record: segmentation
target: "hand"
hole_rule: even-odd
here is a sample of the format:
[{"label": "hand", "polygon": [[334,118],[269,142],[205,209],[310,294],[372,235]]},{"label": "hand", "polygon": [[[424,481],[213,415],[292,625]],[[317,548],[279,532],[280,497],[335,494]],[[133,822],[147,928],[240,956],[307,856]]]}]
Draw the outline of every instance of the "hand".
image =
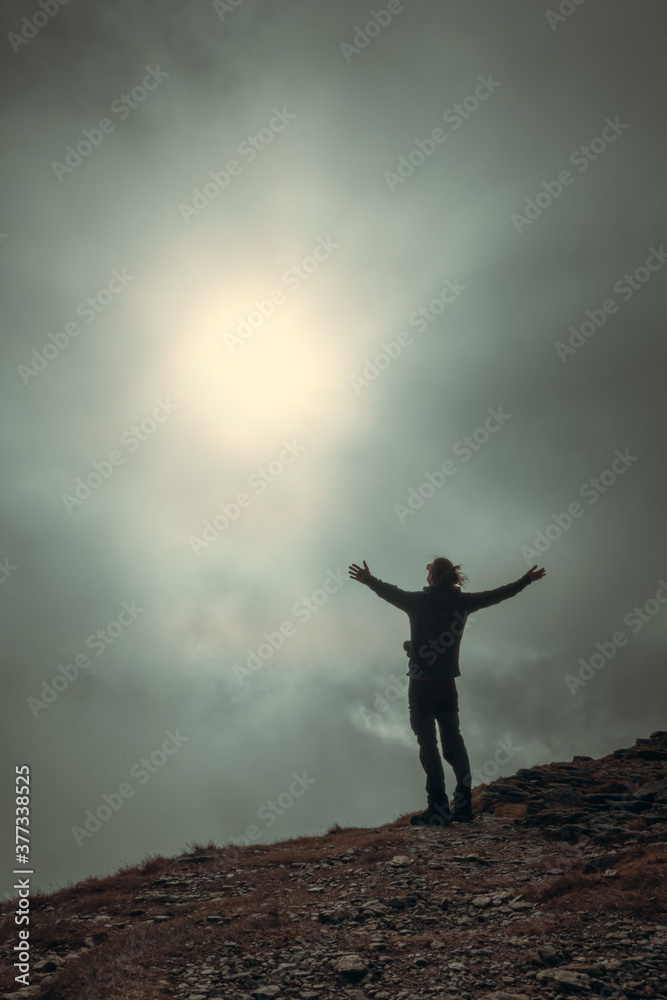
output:
[{"label": "hand", "polygon": [[371,574],[366,562],[364,559],[363,568],[355,564],[349,567],[349,574],[351,578],[360,582],[364,583]]},{"label": "hand", "polygon": [[529,569],[526,574],[532,582],[542,579],[544,577],[546,572],[544,568],[538,570],[536,565],[535,565]]}]

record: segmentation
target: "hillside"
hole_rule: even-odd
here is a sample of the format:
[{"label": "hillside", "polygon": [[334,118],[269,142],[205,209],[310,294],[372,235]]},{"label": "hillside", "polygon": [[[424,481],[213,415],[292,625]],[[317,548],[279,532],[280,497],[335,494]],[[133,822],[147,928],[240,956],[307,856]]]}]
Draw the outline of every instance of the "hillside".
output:
[{"label": "hillside", "polygon": [[17,900],[4,903],[1,930],[3,996],[49,1000],[170,1000],[258,1000],[262,998],[408,1000],[443,996],[464,1000],[532,1000],[562,996],[667,999],[667,732],[657,732],[598,760],[585,757],[524,769],[474,790],[475,823],[439,828],[412,828],[406,815],[377,829],[333,827],[327,834],[244,848],[204,846],[174,858],[155,857],[105,878],[94,878],[31,900],[31,986],[17,989],[11,964],[18,933],[12,919]]}]

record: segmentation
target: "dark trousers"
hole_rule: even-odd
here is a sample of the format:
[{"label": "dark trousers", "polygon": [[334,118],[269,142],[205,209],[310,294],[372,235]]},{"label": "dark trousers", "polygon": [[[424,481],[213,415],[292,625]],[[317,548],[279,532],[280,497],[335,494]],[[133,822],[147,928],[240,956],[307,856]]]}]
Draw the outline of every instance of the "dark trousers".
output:
[{"label": "dark trousers", "polygon": [[410,725],[417,738],[419,749],[419,758],[426,775],[427,800],[429,808],[447,802],[443,765],[438,745],[436,727],[439,732],[444,760],[452,767],[456,780],[454,806],[458,807],[470,798],[471,790],[471,773],[467,750],[459,728],[458,704],[450,698],[443,702],[440,698],[428,705],[419,681],[411,680],[408,693],[409,697]]}]

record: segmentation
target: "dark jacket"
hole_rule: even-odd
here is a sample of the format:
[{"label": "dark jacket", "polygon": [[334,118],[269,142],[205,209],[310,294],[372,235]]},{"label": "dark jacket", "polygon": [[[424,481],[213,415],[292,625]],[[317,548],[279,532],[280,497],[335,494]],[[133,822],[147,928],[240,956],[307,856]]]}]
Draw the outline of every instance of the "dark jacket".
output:
[{"label": "dark jacket", "polygon": [[424,587],[421,591],[409,592],[370,576],[365,581],[366,585],[382,598],[407,613],[410,621],[410,656],[408,673],[411,677],[429,679],[460,677],[459,660],[459,648],[468,613],[497,604],[521,592],[531,581],[527,574],[515,582],[489,591],[466,594],[456,587],[444,589],[429,585]]}]

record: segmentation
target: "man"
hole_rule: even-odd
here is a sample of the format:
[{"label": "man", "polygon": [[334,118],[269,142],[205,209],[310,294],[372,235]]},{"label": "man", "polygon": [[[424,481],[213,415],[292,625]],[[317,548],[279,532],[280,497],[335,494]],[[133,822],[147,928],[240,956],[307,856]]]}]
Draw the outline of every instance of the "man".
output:
[{"label": "man", "polygon": [[[428,585],[420,591],[408,592],[375,578],[364,561],[363,568],[355,564],[349,567],[349,576],[367,585],[379,596],[408,614],[411,631],[410,641],[403,646],[409,656],[409,680],[408,695],[411,728],[417,737],[420,761],[426,774],[427,810],[410,818],[411,825],[445,825],[453,821],[470,822],[474,819],[471,803],[471,775],[468,755],[459,727],[458,700],[455,678],[459,675],[459,648],[468,613],[494,605],[517,594],[532,582],[544,578],[545,571],[534,566],[517,581],[494,590],[466,594],[459,589],[466,578],[460,566],[441,556],[427,565]],[[444,758],[454,770],[456,785],[452,810],[446,797],[443,765],[437,743],[436,722],[440,733]]]}]

